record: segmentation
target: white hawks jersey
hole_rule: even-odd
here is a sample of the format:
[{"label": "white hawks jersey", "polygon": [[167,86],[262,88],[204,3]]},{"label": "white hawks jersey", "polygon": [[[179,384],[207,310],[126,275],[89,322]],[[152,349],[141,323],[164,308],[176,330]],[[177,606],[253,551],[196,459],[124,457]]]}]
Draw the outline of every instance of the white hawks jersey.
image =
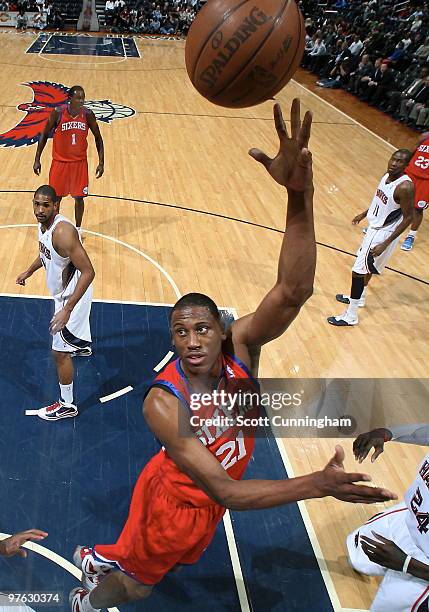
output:
[{"label": "white hawks jersey", "polygon": [[46,280],[48,289],[53,297],[66,299],[73,293],[80,275],[80,273],[72,263],[69,257],[62,257],[55,251],[52,241],[53,233],[58,223],[63,222],[71,223],[64,215],[57,214],[51,227],[42,233],[42,226],[40,223],[38,228],[39,248],[39,255],[46,272]]},{"label": "white hawks jersey", "polygon": [[412,182],[410,178],[405,174],[394,181],[387,183],[389,176],[387,172],[382,178],[377,189],[367,214],[367,219],[370,227],[374,229],[387,228],[398,221],[402,216],[402,211],[400,205],[395,201],[394,196],[395,189],[402,183],[406,181]]}]

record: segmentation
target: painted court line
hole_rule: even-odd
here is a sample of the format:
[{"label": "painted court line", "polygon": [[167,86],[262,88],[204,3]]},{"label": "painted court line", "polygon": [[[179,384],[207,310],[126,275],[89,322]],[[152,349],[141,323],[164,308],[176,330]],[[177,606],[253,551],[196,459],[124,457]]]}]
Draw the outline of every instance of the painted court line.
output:
[{"label": "painted court line", "polygon": [[238,552],[235,538],[229,510],[226,510],[223,520],[228,546],[235,579],[237,591],[242,612],[250,612],[251,610],[249,603]]},{"label": "painted court line", "polygon": [[38,415],[39,410],[38,409],[36,410],[26,410],[25,413],[26,416],[33,416]]},{"label": "painted court line", "polygon": [[170,360],[174,355],[174,352],[170,351],[166,354],[166,355],[153,369],[155,372],[159,372]]},{"label": "painted court line", "polygon": [[111,394],[99,398],[100,402],[104,403],[110,401],[127,393],[133,390],[133,387],[129,385],[129,386],[126,387]]}]

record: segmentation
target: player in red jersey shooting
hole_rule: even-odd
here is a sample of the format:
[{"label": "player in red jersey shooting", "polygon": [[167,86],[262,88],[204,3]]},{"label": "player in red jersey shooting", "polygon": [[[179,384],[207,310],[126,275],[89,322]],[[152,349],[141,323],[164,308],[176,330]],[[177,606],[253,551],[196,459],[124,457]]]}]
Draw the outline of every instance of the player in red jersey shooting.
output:
[{"label": "player in red jersey shooting", "polygon": [[55,190],[60,202],[61,198],[70,194],[75,199],[75,221],[79,234],[85,209],[84,199],[88,194],[88,179],[87,144],[88,129],[93,133],[98,154],[99,162],[96,171],[96,178],[100,178],[104,172],[104,143],[94,113],[84,107],[85,99],[84,89],[77,84],[69,90],[69,103],[65,105],[52,110],[38,143],[33,169],[36,175],[40,175],[41,169],[40,158],[49,137],[53,133],[52,162],[49,175],[49,183]]},{"label": "player in red jersey shooting", "polygon": [[[369,503],[394,499],[395,495],[388,491],[355,483],[370,480],[365,474],[346,474],[343,467],[344,450],[336,446],[335,455],[323,470],[297,478],[281,480],[240,480],[251,457],[254,440],[233,425],[220,431],[208,425],[196,431],[191,425],[193,398],[227,389],[237,380],[247,381],[249,386],[257,374],[261,347],[284,333],[312,294],[316,260],[316,249],[313,218],[312,158],[308,148],[313,115],[307,112],[301,125],[299,100],[294,100],[291,112],[291,138],[288,135],[279,104],[274,107],[274,120],[280,143],[279,153],[272,159],[257,149],[252,149],[249,154],[264,166],[275,182],[286,188],[288,194],[287,235],[282,242],[276,283],[264,298],[255,312],[236,320],[227,331],[222,324],[216,304],[208,297],[200,294],[190,294],[180,299],[172,310],[170,327],[178,358],[156,377],[144,400],[143,412],[149,427],[164,447],[144,468],[135,486],[128,519],[116,544],[76,548],[74,563],[82,569],[84,586],[73,590],[69,596],[73,612],[88,612],[146,598],[167,573],[181,565],[195,563],[209,544],[226,509],[243,510],[268,508],[310,498],[333,496],[349,502]],[[209,405],[205,416],[214,416],[220,412]]]}]

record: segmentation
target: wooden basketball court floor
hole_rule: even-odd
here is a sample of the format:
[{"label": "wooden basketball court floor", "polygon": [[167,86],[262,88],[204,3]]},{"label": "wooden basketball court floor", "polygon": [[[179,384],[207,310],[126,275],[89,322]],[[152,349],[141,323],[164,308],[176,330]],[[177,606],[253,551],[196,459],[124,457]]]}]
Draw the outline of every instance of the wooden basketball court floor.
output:
[{"label": "wooden basketball court floor", "polygon": [[[90,194],[84,219],[85,245],[96,269],[94,296],[101,300],[172,304],[178,295],[197,290],[212,296],[219,305],[235,308],[239,316],[253,310],[274,281],[286,210],[286,195],[246,153],[253,145],[273,154],[276,149],[276,137],[271,119],[272,102],[244,110],[230,110],[210,105],[193,90],[184,70],[184,41],[138,39],[141,59],[29,55],[24,54],[36,35],[0,34],[2,86],[0,93],[0,133],[9,130],[25,116],[15,107],[31,100],[31,91],[22,84],[33,80],[84,86],[88,100],[109,100],[135,109],[135,116],[100,125],[105,144],[105,175],[98,181],[94,176],[97,160],[93,137],[89,136]],[[360,325],[349,330],[328,326],[326,317],[341,312],[334,294],[349,291],[353,255],[362,237],[361,228],[351,226],[351,218],[367,207],[394,148],[294,81],[277,96],[286,117],[292,98],[298,95],[304,108],[315,112],[311,144],[315,171],[315,212],[318,258],[314,295],[284,337],[264,348],[259,375],[280,378],[427,378],[429,234],[425,220],[413,251],[407,254],[398,248],[383,276],[373,280],[368,292],[367,306],[360,314]],[[15,285],[15,278],[36,256],[36,238],[30,193],[49,178],[50,143],[42,156],[42,176],[38,178],[31,172],[36,145],[1,149],[0,230],[1,294],[47,296],[43,275],[37,275],[23,289]],[[344,541],[347,533],[384,507],[343,504],[331,498],[300,504],[335,610],[367,610],[376,591],[376,580],[358,577],[346,564]],[[376,465],[363,464],[376,483],[390,487],[401,496],[411,481],[425,448],[391,444]],[[306,473],[324,466],[338,439],[286,439],[282,445],[289,475]],[[401,407],[403,421],[422,422],[427,414],[417,414],[406,398]],[[349,440],[339,440],[347,450],[346,468],[356,470]],[[69,198],[62,203],[62,212],[72,218],[72,204]],[[369,427],[378,426],[378,416],[369,412]]]}]

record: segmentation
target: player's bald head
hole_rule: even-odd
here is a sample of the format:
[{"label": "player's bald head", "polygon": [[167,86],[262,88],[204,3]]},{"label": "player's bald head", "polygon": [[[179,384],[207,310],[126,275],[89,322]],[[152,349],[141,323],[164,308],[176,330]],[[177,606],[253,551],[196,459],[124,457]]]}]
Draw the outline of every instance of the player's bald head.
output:
[{"label": "player's bald head", "polygon": [[74,97],[76,93],[80,92],[84,95],[82,96],[85,97],[85,92],[82,86],[78,85],[75,85],[70,88],[68,93],[69,99],[70,99]]}]

